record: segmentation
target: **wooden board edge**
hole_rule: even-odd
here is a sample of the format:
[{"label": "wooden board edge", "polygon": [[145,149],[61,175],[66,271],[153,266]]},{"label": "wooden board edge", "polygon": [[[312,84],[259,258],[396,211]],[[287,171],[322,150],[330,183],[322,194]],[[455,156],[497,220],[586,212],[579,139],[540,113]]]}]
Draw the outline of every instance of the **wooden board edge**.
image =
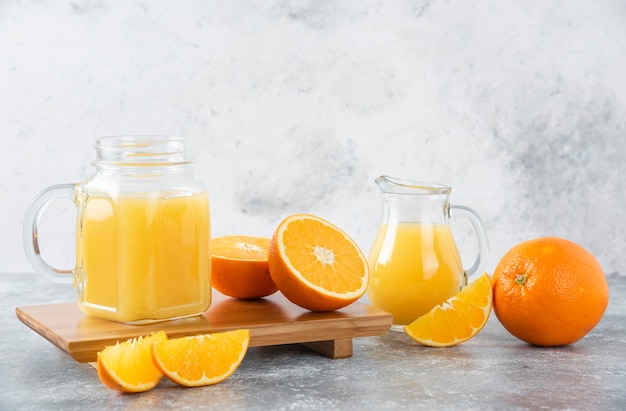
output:
[{"label": "wooden board edge", "polygon": [[21,322],[23,323],[29,328],[69,355],[73,357],[69,346],[63,338],[42,325],[25,310],[21,307],[15,307],[16,315]]},{"label": "wooden board edge", "polygon": [[[345,358],[352,355],[352,338],[375,336],[383,335],[390,329],[393,315],[385,313],[378,314],[348,319],[344,318],[332,318],[318,319],[311,321],[288,323],[278,328],[273,324],[255,325],[251,327],[219,327],[206,332],[217,332],[233,330],[239,328],[249,328],[251,332],[250,347],[290,344],[302,344],[330,358]],[[77,342],[67,341],[51,329],[44,326],[27,311],[43,308],[43,306],[16,307],[16,315],[20,321],[77,361],[83,363],[96,362],[97,354],[104,346],[144,334],[121,337],[114,337],[105,339],[83,340]],[[202,333],[206,331],[192,331],[168,333],[171,338]],[[313,325],[315,333],[309,331]]]},{"label": "wooden board edge", "polygon": [[[250,346],[268,346],[286,344],[308,343],[324,341],[330,341],[383,335],[391,328],[392,315],[381,315],[381,316],[365,318],[358,318],[347,320],[323,320],[306,323],[293,323],[278,330],[272,326],[258,326],[251,329],[251,337]],[[314,327],[315,333],[310,331],[310,327]]]}]

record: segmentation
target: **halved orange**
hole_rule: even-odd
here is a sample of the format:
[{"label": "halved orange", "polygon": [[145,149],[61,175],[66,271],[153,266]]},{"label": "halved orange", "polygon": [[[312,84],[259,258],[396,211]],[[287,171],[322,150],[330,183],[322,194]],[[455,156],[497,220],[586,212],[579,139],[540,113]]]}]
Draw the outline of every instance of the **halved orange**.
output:
[{"label": "halved orange", "polygon": [[459,344],[470,339],[480,332],[486,324],[492,310],[492,287],[489,275],[484,273],[457,294],[431,310],[408,325],[404,327],[405,332],[414,340],[422,345],[438,347],[447,347]]},{"label": "halved orange", "polygon": [[135,338],[106,347],[97,354],[97,367],[98,375],[102,383],[109,388],[124,392],[142,392],[152,389],[159,383],[163,376],[153,363],[151,355],[151,347],[153,343],[167,340],[167,336],[162,330],[148,336]]},{"label": "halved orange", "polygon": [[273,294],[278,290],[270,275],[268,265],[268,250],[270,239],[266,238],[242,235],[228,235],[213,238],[211,243],[212,255],[212,285],[216,290],[225,295],[236,298],[245,299],[259,298]]},{"label": "halved orange", "polygon": [[225,380],[233,374],[242,362],[249,346],[250,332],[247,328],[238,330],[170,339],[154,343],[152,347],[152,358],[157,368],[167,377],[178,384],[189,387],[195,387],[215,384]]},{"label": "halved orange", "polygon": [[331,311],[347,306],[362,296],[367,288],[369,272],[367,260],[358,246],[345,232],[322,218],[308,214],[294,214],[284,219],[276,229],[270,242],[268,263],[272,279],[288,300],[304,308],[314,311]]}]

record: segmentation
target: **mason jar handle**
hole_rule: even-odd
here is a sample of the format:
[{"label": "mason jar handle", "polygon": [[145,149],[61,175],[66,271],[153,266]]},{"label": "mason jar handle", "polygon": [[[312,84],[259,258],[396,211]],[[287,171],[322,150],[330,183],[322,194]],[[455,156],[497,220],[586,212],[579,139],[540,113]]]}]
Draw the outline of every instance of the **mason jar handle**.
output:
[{"label": "mason jar handle", "polygon": [[59,199],[66,199],[74,202],[76,184],[58,184],[46,188],[35,197],[27,209],[23,225],[23,236],[24,248],[27,259],[31,265],[37,272],[49,274],[55,277],[59,280],[64,280],[73,279],[68,275],[73,274],[73,269],[59,269],[52,266],[43,258],[40,251],[38,229],[40,219],[46,207],[53,201]]},{"label": "mason jar handle", "polygon": [[479,215],[469,207],[458,205],[451,205],[450,214],[451,218],[458,217],[468,220],[472,228],[472,230],[478,245],[478,252],[476,258],[471,266],[467,271],[467,278],[471,278],[474,274],[479,273],[485,266],[487,262],[489,247],[486,231]]}]

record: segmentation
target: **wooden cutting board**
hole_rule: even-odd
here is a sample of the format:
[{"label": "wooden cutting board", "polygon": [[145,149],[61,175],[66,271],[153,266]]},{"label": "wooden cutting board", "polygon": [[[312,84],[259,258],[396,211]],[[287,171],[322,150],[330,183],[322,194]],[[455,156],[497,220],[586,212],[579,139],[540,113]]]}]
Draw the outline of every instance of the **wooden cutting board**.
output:
[{"label": "wooden cutting board", "polygon": [[250,347],[300,343],[331,358],[344,358],[352,356],[352,338],[381,335],[388,331],[392,322],[392,315],[363,303],[356,302],[340,310],[329,312],[313,312],[296,306],[279,293],[258,300],[239,300],[230,298],[214,292],[211,307],[201,315],[184,319],[141,325],[130,325],[87,317],[80,311],[75,303],[66,303],[16,307],[16,315],[23,323],[79,362],[94,362],[98,353],[105,346],[160,330],[164,331],[170,338],[244,328],[250,329],[251,334]]}]

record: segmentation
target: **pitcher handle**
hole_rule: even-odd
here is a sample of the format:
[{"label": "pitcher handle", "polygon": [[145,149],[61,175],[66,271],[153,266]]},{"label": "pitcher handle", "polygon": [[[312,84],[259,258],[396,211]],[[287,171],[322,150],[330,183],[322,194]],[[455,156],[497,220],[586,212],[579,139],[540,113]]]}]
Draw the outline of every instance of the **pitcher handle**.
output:
[{"label": "pitcher handle", "polygon": [[[59,184],[48,187],[42,191],[33,199],[26,212],[23,225],[23,240],[24,248],[27,259],[31,265],[37,272],[50,274],[62,282],[66,281],[70,278],[73,280],[74,269],[58,269],[49,264],[43,257],[40,252],[38,231],[39,221],[46,207],[53,201],[57,199],[67,199],[74,202],[76,184]],[[72,273],[72,277],[68,276]]]},{"label": "pitcher handle", "polygon": [[489,246],[486,231],[481,219],[477,213],[469,207],[458,205],[451,205],[450,215],[453,219],[455,215],[469,221],[474,235],[478,245],[478,252],[476,258],[471,266],[467,271],[467,279],[471,278],[474,274],[479,273],[486,266],[489,250]]}]

